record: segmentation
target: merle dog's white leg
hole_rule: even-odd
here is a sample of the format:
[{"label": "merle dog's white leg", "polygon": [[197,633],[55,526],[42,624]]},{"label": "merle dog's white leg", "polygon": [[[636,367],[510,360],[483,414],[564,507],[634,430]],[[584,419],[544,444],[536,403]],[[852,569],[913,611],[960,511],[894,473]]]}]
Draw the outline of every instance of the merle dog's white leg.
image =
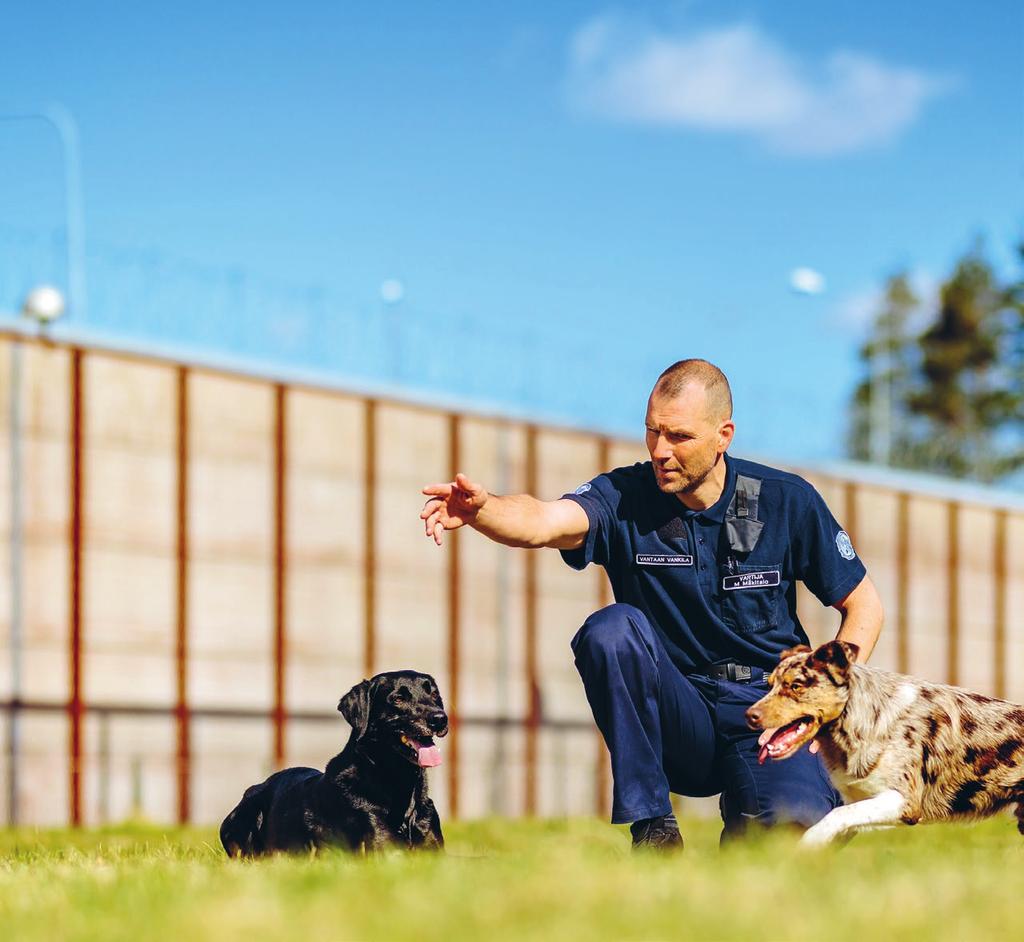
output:
[{"label": "merle dog's white leg", "polygon": [[905,805],[903,794],[891,788],[872,798],[860,801],[834,809],[820,821],[805,832],[800,841],[802,845],[815,847],[826,845],[842,834],[864,828],[874,828],[901,823],[901,815]]}]

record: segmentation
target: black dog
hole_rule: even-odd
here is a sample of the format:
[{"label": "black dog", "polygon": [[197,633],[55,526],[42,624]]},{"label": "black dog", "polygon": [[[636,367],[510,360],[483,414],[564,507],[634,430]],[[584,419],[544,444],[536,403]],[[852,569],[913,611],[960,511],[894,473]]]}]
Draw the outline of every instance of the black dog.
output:
[{"label": "black dog", "polygon": [[337,706],[352,727],[351,737],[342,752],[331,760],[323,773],[311,768],[288,768],[247,789],[240,802],[221,824],[220,839],[229,856],[256,856],[278,851],[306,850],[331,845],[352,849],[379,850],[393,845],[412,848],[443,848],[439,816],[427,793],[425,768],[440,765],[441,757],[432,737],[448,734],[448,720],[436,682],[431,676],[413,671],[384,672],[351,688]]}]

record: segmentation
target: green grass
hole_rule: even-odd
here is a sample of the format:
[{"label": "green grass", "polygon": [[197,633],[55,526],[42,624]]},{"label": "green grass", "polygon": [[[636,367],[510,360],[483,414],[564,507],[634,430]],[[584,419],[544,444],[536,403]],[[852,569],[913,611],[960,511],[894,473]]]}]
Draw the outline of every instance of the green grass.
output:
[{"label": "green grass", "polygon": [[46,830],[0,831],[0,937],[6,942],[75,940],[189,942],[266,939],[317,942],[338,939],[424,940],[441,939],[568,939],[817,940],[1005,939],[1019,936],[1024,915],[1024,842],[1011,821],[1002,818],[971,826],[932,826],[862,835],[844,848],[802,854],[790,833],[772,833],[719,853],[716,821],[684,821],[687,852],[670,858],[630,856],[626,831],[593,820],[453,823],[447,827],[448,855],[359,858],[341,854],[244,862],[227,862],[212,830],[128,826],[90,831]]}]

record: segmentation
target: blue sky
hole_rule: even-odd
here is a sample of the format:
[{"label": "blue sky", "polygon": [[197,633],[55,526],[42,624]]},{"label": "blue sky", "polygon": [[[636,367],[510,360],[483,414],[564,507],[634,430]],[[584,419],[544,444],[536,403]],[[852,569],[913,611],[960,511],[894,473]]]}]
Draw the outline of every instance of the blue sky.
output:
[{"label": "blue sky", "polygon": [[[0,40],[0,113],[60,100],[80,125],[90,308],[76,326],[151,342],[195,346],[319,372],[338,381],[393,381],[447,398],[639,434],[647,390],[659,368],[683,356],[705,356],[727,369],[737,397],[737,451],[802,461],[839,456],[864,315],[881,280],[898,266],[910,268],[926,291],[980,233],[1004,266],[1024,227],[1021,196],[1024,17],[1019,3],[694,2],[669,4],[522,3],[60,4],[42,1],[6,10]],[[0,123],[0,295],[8,310],[35,280],[63,282],[61,164],[56,137],[39,122]],[[787,279],[797,265],[822,272],[828,288],[816,297],[793,294]],[[389,277],[402,281],[403,301],[385,310],[378,291]]]}]

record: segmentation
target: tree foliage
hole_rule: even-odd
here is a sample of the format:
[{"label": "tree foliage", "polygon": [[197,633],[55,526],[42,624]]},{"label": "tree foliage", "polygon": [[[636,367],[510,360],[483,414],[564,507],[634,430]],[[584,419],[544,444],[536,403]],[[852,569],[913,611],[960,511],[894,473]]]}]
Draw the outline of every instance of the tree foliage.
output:
[{"label": "tree foliage", "polygon": [[[916,296],[905,271],[889,277],[868,338],[859,353],[866,374],[853,393],[848,451],[854,458],[990,482],[998,480],[1024,466],[1024,275],[1004,285],[978,243],[958,261],[929,311]],[[1019,249],[1020,271],[1024,273],[1024,245]]]}]

